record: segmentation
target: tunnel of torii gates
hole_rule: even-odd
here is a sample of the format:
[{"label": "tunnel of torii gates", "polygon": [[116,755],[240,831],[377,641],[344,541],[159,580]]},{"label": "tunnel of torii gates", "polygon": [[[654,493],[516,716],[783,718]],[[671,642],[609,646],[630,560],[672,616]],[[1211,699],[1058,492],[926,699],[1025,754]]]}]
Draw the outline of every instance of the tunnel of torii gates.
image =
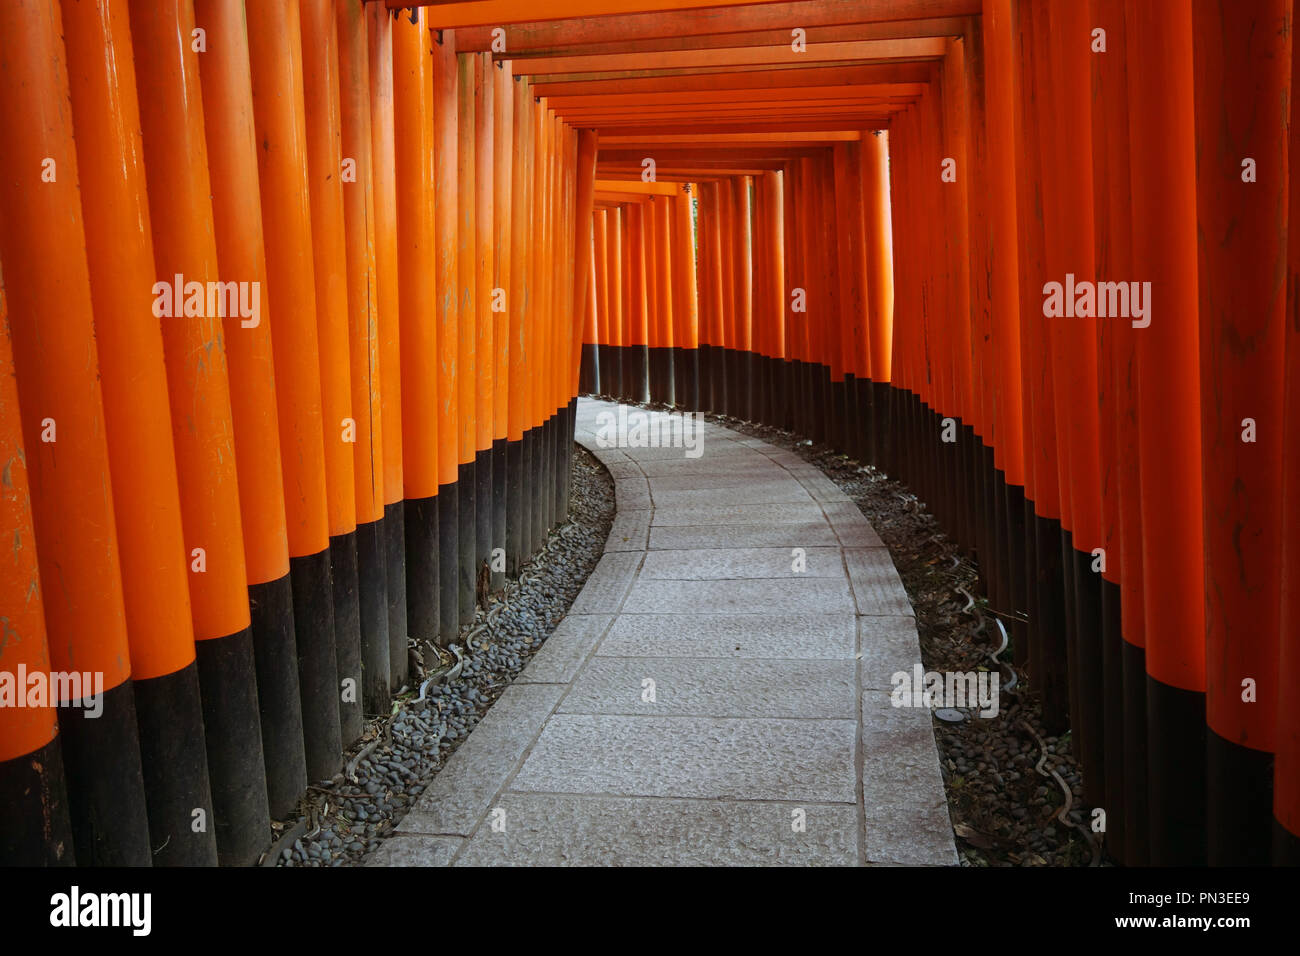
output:
[{"label": "tunnel of torii gates", "polygon": [[12,864],[249,864],[310,783],[333,777],[364,724],[409,683],[407,641],[448,643],[473,617],[480,590],[501,588],[566,519],[575,403],[580,391],[717,412],[794,430],[907,482],[969,554],[1053,733],[1069,730],[1110,855],[1125,864],[1298,862],[1300,840],[1300,242],[1286,242],[1300,199],[1287,185],[1296,164],[1291,0],[851,0],[756,3],[678,0],[397,3],[319,0],[5,0],[0,10],[0,250],[0,538],[7,542],[0,588],[0,861]]}]

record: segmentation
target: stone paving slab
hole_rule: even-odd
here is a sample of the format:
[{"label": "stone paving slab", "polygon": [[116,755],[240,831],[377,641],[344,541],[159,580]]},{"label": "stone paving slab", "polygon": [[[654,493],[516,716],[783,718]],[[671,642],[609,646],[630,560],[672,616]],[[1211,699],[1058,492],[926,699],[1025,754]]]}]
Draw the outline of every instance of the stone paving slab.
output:
[{"label": "stone paving slab", "polygon": [[[710,424],[701,431],[703,456],[687,458],[682,448],[598,448],[597,415],[613,404],[581,400],[577,440],[593,450],[615,478],[618,511],[601,559],[573,606],[518,679],[490,710],[368,865],[954,865],[957,861],[929,709],[891,706],[892,675],[920,662],[915,617],[888,552],[860,510],[825,475],[790,452]],[[803,573],[792,568],[796,547],[802,549]]]},{"label": "stone paving slab", "polygon": [[815,500],[797,482],[770,482],[750,488],[737,488],[721,490],[691,491],[658,491],[651,488],[655,509],[702,507],[711,507],[717,505],[720,499],[737,504],[753,504],[775,502],[811,502]]},{"label": "stone paving slab", "polygon": [[[858,815],[854,806],[684,799],[664,799],[507,793],[500,802],[505,822],[504,830],[481,829],[467,844],[456,865],[490,866],[851,866],[857,862]],[[804,829],[797,832],[791,821],[801,815]]]},{"label": "stone paving slab", "polygon": [[383,841],[365,865],[371,867],[438,867],[450,865],[454,856],[465,842],[465,838],[398,833]]},{"label": "stone paving slab", "polygon": [[652,507],[650,487],[647,479],[643,476],[638,477],[620,478],[615,479],[616,505],[618,510],[644,510]]},{"label": "stone paving slab", "polygon": [[583,589],[570,607],[570,614],[592,614],[617,612],[634,579],[644,552],[606,552],[600,559]]},{"label": "stone paving slab", "polygon": [[838,546],[839,542],[834,532],[824,519],[808,521],[799,521],[770,525],[737,525],[651,526],[649,548],[653,550],[766,547],[805,547]]},{"label": "stone paving slab", "polygon": [[697,459],[638,459],[635,465],[650,478],[689,475],[722,475],[749,474],[769,477],[772,473],[770,460],[756,452],[749,456],[730,454],[719,456],[704,455]]},{"label": "stone paving slab", "polygon": [[845,612],[851,613],[854,609],[853,597],[844,579],[810,578],[798,579],[792,576],[788,579],[709,580],[654,580],[638,579],[633,585],[623,605],[623,614],[682,614],[741,613],[764,614],[786,612],[824,613]]},{"label": "stone paving slab", "polygon": [[837,548],[817,548],[803,549],[803,555],[795,555],[792,548],[744,548],[740,549],[709,549],[652,551],[646,555],[641,571],[640,579],[689,580],[698,581],[728,579],[786,578],[793,579],[826,577],[843,579],[845,573],[841,551]]},{"label": "stone paving slab", "polygon": [[573,680],[585,659],[613,620],[611,615],[594,615],[569,613],[559,624],[517,680],[522,683],[538,683],[567,684]]},{"label": "stone paving slab", "polygon": [[850,659],[856,655],[855,617],[851,614],[810,614],[796,615],[782,613],[759,616],[748,614],[716,614],[692,616],[624,615],[617,617],[596,650],[597,655],[618,656],[654,655],[659,657],[797,660]]},{"label": "stone paving slab", "polygon": [[860,635],[861,661],[860,670],[863,689],[890,690],[894,687],[892,676],[900,671],[912,675],[914,665],[921,662],[921,656],[915,618],[910,616],[860,616],[857,620]]},{"label": "stone paving slab", "polygon": [[610,463],[606,466],[611,476],[615,479],[640,478],[644,478],[645,474],[637,463],[629,459],[622,461],[615,461]]},{"label": "stone paving slab", "polygon": [[652,522],[655,526],[726,525],[773,525],[803,522],[825,522],[825,515],[821,505],[811,500],[798,502],[734,504],[718,504],[703,506],[668,508],[661,507],[655,510]]},{"label": "stone paving slab", "polygon": [[605,551],[645,551],[648,546],[648,538],[651,520],[654,514],[652,510],[618,511],[612,524],[610,533],[605,544]]},{"label": "stone paving slab", "polygon": [[914,615],[914,611],[887,550],[881,549],[845,549],[845,560],[860,614],[879,615]]},{"label": "stone paving slab", "polygon": [[627,716],[556,714],[550,718],[510,788],[516,791],[760,800],[807,800],[853,804],[855,800],[855,760],[857,725],[855,720],[778,720],[731,718]]},{"label": "stone paving slab", "polygon": [[700,461],[735,456],[750,458],[756,454],[753,449],[731,441],[711,440],[706,437],[699,449],[700,454],[693,457],[687,454],[687,450],[683,448],[622,447],[617,449],[623,457],[639,461],[673,460],[682,461]]},{"label": "stone paving slab", "polygon": [[573,685],[556,712],[594,714],[779,718],[829,718],[854,719],[857,701],[855,661],[691,660],[657,657],[604,657],[591,661]]},{"label": "stone paving slab", "polygon": [[717,474],[653,476],[649,478],[652,489],[655,493],[677,491],[707,492],[721,489],[747,491],[757,488],[762,489],[774,486],[781,490],[801,490],[800,482],[783,476],[768,464],[765,474],[759,471],[760,477],[753,477],[749,474]]}]

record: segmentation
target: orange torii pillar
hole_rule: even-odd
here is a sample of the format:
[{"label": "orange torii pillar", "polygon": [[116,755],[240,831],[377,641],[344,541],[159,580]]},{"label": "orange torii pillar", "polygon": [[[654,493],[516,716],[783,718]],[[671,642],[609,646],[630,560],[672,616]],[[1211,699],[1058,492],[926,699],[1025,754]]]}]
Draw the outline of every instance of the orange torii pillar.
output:
[{"label": "orange torii pillar", "polygon": [[[1105,706],[1103,731],[1105,769],[1104,792],[1093,799],[1107,810],[1106,847],[1111,855],[1129,865],[1146,864],[1145,670],[1142,658],[1141,526],[1139,493],[1135,336],[1143,334],[1127,321],[1112,318],[1097,323],[1097,350],[1099,433],[1099,479],[1106,492],[1102,502],[1103,545],[1106,556],[1101,585],[1101,629]],[[1092,126],[1096,273],[1100,280],[1124,280],[1133,275],[1127,65],[1124,57],[1092,56],[1091,64],[1096,112],[1109,118]],[[1102,0],[1095,9],[1096,25],[1105,30],[1108,42],[1116,51],[1125,49],[1124,0]]]},{"label": "orange torii pillar", "polygon": [[[620,398],[626,395],[623,377],[623,355],[626,338],[627,321],[625,304],[627,276],[623,269],[623,241],[625,233],[626,210],[623,205],[615,205],[607,211],[607,239],[606,269],[609,285],[609,302],[610,356],[608,368],[611,383],[607,388],[607,394],[613,397]],[[601,375],[606,376],[606,367],[602,364]]]},{"label": "orange torii pillar", "polygon": [[[304,770],[280,736],[274,739],[263,726],[272,816],[278,818],[290,813],[309,780],[329,779],[341,766],[342,749],[339,718],[340,690],[334,644],[334,597],[331,571],[325,449],[307,158],[299,5],[279,0],[253,6],[247,12],[260,190],[267,262],[267,303],[274,311],[272,338],[289,544],[292,610],[276,607],[278,621],[293,624],[306,761]],[[276,718],[287,728],[295,716],[287,710]],[[278,669],[284,665],[278,658],[265,666]],[[259,677],[264,667],[259,646]],[[275,593],[279,601],[291,595]]]},{"label": "orange torii pillar", "polygon": [[[396,57],[399,27],[404,34],[413,30],[417,38],[404,38],[406,63],[420,59],[420,74],[431,67],[431,100],[416,112],[398,110],[398,182],[411,181],[403,172],[403,134],[416,138],[423,134],[403,129],[404,122],[416,121],[432,130],[433,138],[427,149],[412,142],[405,150],[417,150],[407,168],[434,186],[421,200],[431,206],[434,228],[430,241],[401,262],[399,285],[412,280],[412,271],[430,269],[428,250],[433,249],[434,311],[422,335],[435,336],[436,348],[425,351],[432,341],[407,341],[405,317],[403,321],[403,393],[404,437],[415,436],[418,429],[437,436],[437,517],[430,536],[417,543],[434,548],[438,581],[438,642],[445,647],[456,637],[460,624],[461,537],[463,526],[459,513],[462,431],[458,379],[461,344],[460,325],[474,319],[462,306],[463,281],[458,259],[462,229],[458,218],[460,158],[455,37],[453,31],[430,32],[426,22],[427,9],[420,8],[416,24],[404,25],[399,15],[395,29],[395,82],[401,90]],[[416,411],[416,376],[436,379],[436,402]],[[432,377],[427,367],[418,372],[423,357],[436,356]],[[421,89],[410,94],[424,97],[430,79],[421,78]],[[408,572],[408,600],[413,600],[411,576]],[[408,563],[412,560],[413,544],[408,540]],[[399,204],[399,228],[403,207]]]},{"label": "orange torii pillar", "polygon": [[789,310],[795,361],[794,370],[794,419],[796,430],[815,439],[820,427],[820,420],[814,404],[813,351],[815,316],[813,286],[810,281],[818,260],[812,221],[810,191],[813,172],[813,160],[805,156],[792,165],[787,196],[790,211],[789,222],[794,232],[795,257],[790,273],[788,299],[783,305]]},{"label": "orange torii pillar", "polygon": [[[123,3],[73,6],[63,24],[69,59],[80,66],[69,75],[82,179],[83,206],[110,461],[117,479],[113,495],[152,843],[164,849],[153,861],[165,865],[214,865],[217,859],[194,640],[195,626],[220,627],[210,614],[200,620],[191,604],[181,497],[164,358],[164,340],[179,327],[202,328],[191,337],[220,341],[201,293],[188,322],[184,307],[172,309],[173,270],[167,269],[163,304],[150,292],[156,276],[151,235],[127,8]],[[242,548],[237,540],[239,582],[223,576],[224,596],[236,595],[230,630],[206,635],[247,639],[247,599],[243,591]],[[211,389],[181,377],[190,402],[219,399],[225,385],[223,355],[216,346]],[[196,131],[187,121],[199,114],[166,113],[175,101],[156,105],[152,114],[182,127],[176,131],[182,150]],[[152,171],[155,190],[169,185],[172,156],[154,151]],[[224,433],[213,443],[230,456],[228,398]],[[255,698],[243,696],[239,702],[254,705],[241,716],[256,723]],[[186,267],[201,279],[216,278],[215,260],[210,273]],[[233,468],[219,469],[219,480],[233,480]],[[202,814],[200,833],[193,829],[195,808]],[[180,454],[193,456],[197,447],[188,443]],[[153,71],[145,71],[144,84],[154,79]],[[232,495],[213,502],[218,510]],[[199,418],[194,427],[212,424]]]},{"label": "orange torii pillar", "polygon": [[1193,8],[1197,156],[1197,204],[1202,443],[1206,625],[1207,863],[1213,866],[1268,865],[1272,840],[1272,764],[1279,725],[1295,725],[1297,715],[1277,708],[1282,543],[1277,518],[1282,504],[1285,290],[1286,241],[1277,220],[1288,199],[1287,117],[1272,109],[1254,117],[1240,104],[1286,102],[1291,58],[1291,6],[1281,0],[1270,0],[1231,10],[1199,4]]},{"label": "orange torii pillar", "polygon": [[493,327],[491,351],[493,368],[492,487],[492,555],[490,565],[490,585],[493,590],[504,588],[506,578],[506,562],[508,499],[509,356],[510,352],[509,301],[511,262],[514,141],[514,90],[510,60],[496,60],[492,72],[494,109],[493,118],[493,276],[490,303]]},{"label": "orange torii pillar", "polygon": [[991,262],[989,231],[988,158],[984,48],[982,42],[983,20],[975,20],[962,49],[960,64],[964,69],[961,88],[961,102],[967,142],[967,207],[969,263],[965,271],[969,292],[970,314],[969,347],[972,403],[970,420],[975,440],[970,443],[970,497],[968,505],[971,514],[980,585],[995,607],[1004,608],[1010,605],[1008,594],[1006,523],[1001,477],[994,467],[994,436],[993,432],[994,392],[997,382],[993,375],[991,296],[989,285]]},{"label": "orange torii pillar", "polygon": [[609,225],[612,209],[602,205],[593,211],[592,236],[592,267],[595,287],[594,298],[590,309],[595,325],[594,338],[595,346],[594,369],[585,380],[600,394],[618,397],[615,383],[607,377],[611,364],[609,356],[613,345],[613,331],[610,322]]},{"label": "orange torii pillar", "polygon": [[[264,738],[280,731],[301,739],[301,721],[296,669],[296,651],[282,616],[268,617],[264,608],[282,611],[291,608],[290,588],[289,557],[271,328],[265,295],[267,272],[260,201],[248,47],[242,5],[235,0],[199,0],[195,5],[196,23],[210,36],[229,36],[232,41],[210,47],[199,59],[218,262],[223,278],[259,287],[260,315],[246,319],[236,311],[225,318],[225,342],[233,387],[231,391],[252,630],[246,653],[227,640],[198,642],[197,648],[220,862],[243,865],[254,863],[266,846],[266,795],[248,787],[249,763],[264,764]],[[235,709],[235,685],[262,716],[259,728],[251,728]],[[216,699],[205,688],[218,681],[230,687]],[[291,731],[281,731],[283,714],[296,714]],[[221,752],[221,740],[240,738]]]},{"label": "orange torii pillar", "polygon": [[674,216],[672,229],[675,264],[674,269],[674,359],[676,404],[690,411],[701,411],[700,396],[699,313],[698,308],[696,246],[694,226],[692,187],[684,184],[681,192],[672,199]]},{"label": "orange torii pillar", "polygon": [[494,546],[493,527],[495,509],[493,440],[495,408],[495,375],[496,371],[494,293],[495,266],[494,257],[495,172],[494,149],[496,125],[495,119],[494,72],[489,53],[466,54],[471,69],[471,88],[474,100],[474,155],[475,169],[473,203],[475,210],[475,244],[473,258],[477,268],[476,295],[474,402],[475,408],[475,518],[474,577],[476,600],[486,601],[486,593],[491,587],[491,554]]},{"label": "orange torii pillar", "polygon": [[595,235],[597,231],[596,223],[603,211],[592,211],[593,221],[590,231],[591,245],[583,258],[583,250],[578,250],[579,256],[586,264],[585,273],[588,286],[588,293],[585,299],[581,341],[581,359],[578,390],[580,394],[601,395],[599,351],[602,338],[602,324],[607,321],[599,302],[603,281],[599,276]]},{"label": "orange torii pillar", "polygon": [[353,405],[349,335],[347,258],[342,192],[337,24],[332,0],[305,0],[301,3],[302,31],[310,40],[302,46],[308,169],[319,347],[336,657],[341,737],[345,747],[358,738],[364,729],[361,686],[360,614],[356,538],[356,501],[353,448],[359,441]]},{"label": "orange torii pillar", "polygon": [[532,554],[542,547],[552,526],[554,494],[551,482],[554,448],[551,432],[550,390],[552,367],[553,324],[556,320],[553,304],[555,238],[552,229],[552,216],[554,188],[554,153],[553,130],[545,100],[534,100],[533,125],[535,140],[535,158],[531,168],[535,186],[533,197],[534,220],[538,231],[533,239],[535,270],[532,292],[537,296],[538,308],[531,330],[533,335],[532,353],[537,360],[531,364],[529,386],[533,403],[533,471],[527,487],[532,495]]},{"label": "orange torii pillar", "polygon": [[27,674],[50,674],[50,660],[21,419],[3,281],[0,274],[0,459],[8,463],[6,483],[0,488],[0,535],[19,546],[11,548],[0,575],[0,601],[7,610],[9,639],[0,650],[0,774],[0,818],[20,824],[0,829],[0,866],[55,866],[75,863],[55,700],[30,697]]},{"label": "orange torii pillar", "polygon": [[628,307],[625,312],[628,323],[628,335],[625,346],[623,371],[624,395],[630,401],[643,402],[648,400],[648,331],[645,246],[646,234],[644,226],[648,205],[640,201],[627,203],[626,228],[627,232],[624,251],[626,262],[623,272],[628,294]]},{"label": "orange torii pillar", "polygon": [[584,301],[584,315],[581,342],[582,348],[578,390],[579,394],[600,395],[602,390],[599,378],[599,346],[601,335],[598,301],[600,294],[598,287],[596,252],[594,238],[587,252],[587,292]]},{"label": "orange torii pillar", "polygon": [[[218,262],[223,277],[259,289],[260,314],[255,321],[234,313],[225,319],[225,340],[232,381],[239,383],[230,396],[234,423],[251,626],[251,647],[255,680],[243,652],[229,641],[200,641],[197,647],[220,862],[250,863],[265,849],[265,815],[283,816],[292,808],[306,783],[288,535],[267,276],[248,45],[242,5],[225,0],[201,0],[195,5],[196,23],[210,35],[227,35],[232,40],[210,49],[199,59]],[[247,719],[238,717],[236,685],[260,712],[260,740],[245,740]],[[248,785],[249,761],[264,765],[267,806]],[[217,681],[231,688],[217,698],[205,689]],[[240,738],[225,753],[217,751],[225,738]]]},{"label": "orange torii pillar", "polygon": [[[1117,320],[1101,316],[1101,302],[1085,310],[1076,299],[1071,318],[1051,320],[1057,379],[1061,387],[1056,396],[1062,443],[1069,448],[1068,463],[1062,458],[1062,495],[1069,484],[1071,524],[1063,553],[1069,595],[1073,595],[1073,645],[1070,661],[1073,744],[1084,771],[1086,797],[1096,804],[1106,792],[1104,753],[1104,654],[1101,636],[1101,569],[1105,566],[1100,475],[1098,402],[1080,400],[1078,396],[1094,394],[1098,384],[1097,323]],[[1088,8],[1074,4],[1053,9],[1050,26],[1050,53],[1057,75],[1054,91],[1058,142],[1069,145],[1060,150],[1061,190],[1055,209],[1064,274],[1051,277],[1069,286],[1069,277],[1096,277],[1092,170],[1091,61],[1094,57]]]},{"label": "orange torii pillar", "polygon": [[1144,282],[1137,340],[1146,653],[1150,862],[1154,865],[1195,865],[1205,860],[1205,797],[1206,791],[1204,541],[1201,465],[1201,407],[1197,322],[1197,248],[1192,18],[1191,5],[1127,6],[1134,272]]},{"label": "orange torii pillar", "polygon": [[699,309],[699,398],[701,410],[715,412],[722,410],[723,381],[723,322],[722,267],[719,243],[718,183],[712,179],[698,185]]},{"label": "orange torii pillar", "polygon": [[469,623],[475,615],[477,574],[478,448],[477,340],[480,317],[476,187],[478,171],[475,84],[475,54],[458,54],[454,59],[458,132],[457,148],[457,190],[452,194],[439,194],[437,201],[447,203],[454,194],[457,216],[457,278],[455,288],[460,310],[457,359],[454,378],[459,401],[456,422],[458,465],[456,488],[458,528],[457,569],[459,623]]},{"label": "orange torii pillar", "polygon": [[525,486],[530,480],[532,442],[529,438],[531,400],[526,385],[525,360],[528,356],[526,326],[533,307],[529,297],[534,269],[532,260],[531,153],[531,101],[526,82],[515,76],[507,93],[512,97],[512,129],[510,215],[510,270],[507,290],[508,336],[508,364],[506,480],[506,572],[515,576],[528,557],[531,540],[530,491],[526,493]]},{"label": "orange torii pillar", "polygon": [[888,432],[887,415],[891,377],[894,294],[894,268],[890,227],[892,212],[888,178],[889,156],[888,134],[884,131],[870,131],[864,134],[861,144],[861,181],[867,274],[868,335],[871,375],[866,418],[868,437],[865,447],[868,462],[882,468],[887,468],[886,436]]},{"label": "orange torii pillar", "polygon": [[994,380],[996,397],[992,424],[994,467],[1003,483],[1004,526],[998,530],[1006,535],[1007,579],[1001,610],[1008,616],[1015,663],[1021,667],[1027,658],[1028,638],[1025,623],[1027,568],[1025,562],[1025,477],[1022,421],[1018,279],[1019,257],[1016,211],[1016,170],[1019,159],[1014,149],[1015,112],[1018,94],[1015,85],[1013,0],[986,0],[983,19],[984,61],[986,73],[985,106],[988,159],[990,302],[993,364],[988,373]]},{"label": "orange torii pillar", "polygon": [[[27,701],[36,708],[57,702],[76,861],[84,865],[150,865],[151,852],[110,475],[76,156],[59,5],[34,2],[0,4],[0,81],[23,94],[0,99],[0,125],[9,141],[0,153],[0,270],[3,274],[21,417],[23,459],[29,472],[32,520],[39,543],[26,539],[23,552],[36,548],[41,580],[63,582],[56,599],[44,602],[51,671],[43,673],[46,698],[33,700],[28,678]],[[19,787],[41,782],[42,774],[21,757],[4,763],[3,792],[6,810],[28,803]],[[32,643],[32,662],[39,662],[40,631],[28,630],[22,642],[7,641],[3,659],[8,681],[17,680],[18,647]],[[40,851],[21,839],[16,854],[70,862],[73,854],[49,844]],[[30,753],[54,729],[46,719],[19,745]],[[67,698],[54,701],[49,696],[53,673],[68,675]],[[39,582],[31,576],[21,583],[24,603]],[[61,814],[55,805],[49,819],[61,825]]]},{"label": "orange torii pillar", "polygon": [[704,320],[710,332],[708,351],[703,357],[702,383],[706,379],[707,409],[715,413],[722,413],[726,406],[726,316],[729,305],[725,293],[723,248],[723,189],[720,181],[714,180],[702,185],[700,200],[701,211],[706,214],[701,221],[701,244],[707,255],[701,261],[707,263],[700,286],[708,289],[707,309],[704,313]]},{"label": "orange torii pillar", "polygon": [[736,176],[731,178],[733,243],[731,264],[734,277],[733,344],[735,397],[732,415],[749,420],[753,420],[753,389],[754,365],[753,356],[752,237],[753,219],[752,176]]},{"label": "orange torii pillar", "polygon": [[[382,422],[384,552],[389,646],[389,692],[396,692],[405,684],[409,670],[406,568],[400,313],[394,128],[393,19],[380,4],[368,4],[365,9],[367,27],[372,156],[375,293],[379,342],[380,415]],[[436,595],[436,573],[433,590]]]},{"label": "orange torii pillar", "polygon": [[1049,275],[1043,217],[1034,211],[1045,203],[1043,169],[1056,161],[1048,150],[1053,123],[1050,104],[1043,103],[1049,84],[1045,81],[1047,46],[1036,38],[1047,33],[1040,22],[1046,15],[1044,8],[1021,3],[1018,12],[1019,41],[1022,54],[1018,79],[1021,100],[1016,129],[1016,155],[1024,159],[1024,174],[1017,170],[1021,285],[1022,400],[1030,410],[1023,429],[1027,468],[1032,464],[1031,487],[1027,489],[1027,554],[1033,582],[1028,598],[1031,678],[1043,689],[1044,717],[1050,730],[1059,731],[1067,725],[1068,696],[1061,535],[1062,500],[1059,486],[1049,326],[1044,316],[1044,276]]},{"label": "orange torii pillar", "polygon": [[[1289,320],[1284,329],[1284,437],[1282,443],[1282,507],[1279,533],[1282,544],[1280,637],[1276,664],[1278,696],[1275,710],[1278,722],[1273,787],[1273,864],[1293,866],[1300,865],[1300,722],[1284,718],[1300,711],[1300,326]],[[1289,140],[1287,146],[1288,181],[1287,222],[1291,236],[1300,230],[1300,181],[1300,104],[1294,96],[1288,99]],[[1286,294],[1286,315],[1293,316],[1300,312],[1300,243],[1287,243]],[[1290,60],[1293,78],[1300,67],[1300,44],[1292,43]]]},{"label": "orange torii pillar", "polygon": [[[386,126],[392,131],[393,181],[408,184],[393,209],[395,263],[389,265],[397,295],[396,310],[382,316],[385,361],[382,374],[389,445],[401,434],[401,463],[386,460],[386,478],[402,478],[400,494],[386,487],[386,497],[402,502],[405,622],[410,638],[421,648],[439,641],[441,591],[442,446],[446,435],[439,409],[441,396],[439,310],[444,304],[437,297],[443,266],[438,245],[434,206],[434,63],[428,52],[423,10],[411,16],[386,17],[391,29],[392,110]],[[382,193],[376,191],[377,233],[383,217],[378,212]],[[381,292],[385,275],[380,267]],[[390,609],[390,628],[396,622]],[[388,557],[393,558],[391,538]]]},{"label": "orange torii pillar", "polygon": [[939,209],[946,227],[938,240],[942,252],[938,303],[934,316],[940,329],[936,339],[946,386],[938,408],[945,417],[951,417],[958,427],[952,441],[942,440],[936,444],[942,466],[940,500],[944,503],[941,517],[968,555],[976,545],[972,458],[977,442],[978,417],[972,394],[971,317],[969,198],[972,191],[973,170],[968,151],[969,131],[964,42],[950,39],[932,104],[935,132],[944,162],[955,161],[951,181],[945,178],[940,164]]},{"label": "orange torii pillar", "polygon": [[[1123,569],[1126,562],[1121,485],[1128,455],[1136,457],[1136,449],[1121,451],[1121,435],[1130,428],[1123,407],[1131,398],[1133,389],[1124,387],[1117,359],[1128,323],[1111,318],[1096,323],[1096,363],[1098,404],[1097,477],[1101,494],[1100,543],[1105,559],[1099,575],[1099,632],[1101,664],[1101,725],[1094,743],[1100,744],[1103,776],[1098,787],[1089,786],[1090,803],[1107,809],[1107,825],[1104,836],[1106,849],[1117,859],[1130,862],[1126,755],[1125,644],[1123,637]],[[1097,115],[1109,120],[1091,125],[1095,274],[1101,280],[1116,280],[1131,274],[1131,224],[1129,220],[1128,116],[1124,58],[1090,57],[1092,100]],[[1123,13],[1121,0],[1109,0],[1096,6],[1094,13],[1109,42],[1123,50]]]},{"label": "orange torii pillar", "polygon": [[670,242],[667,233],[669,220],[666,200],[661,196],[652,194],[647,197],[645,208],[645,225],[647,233],[646,256],[648,315],[648,378],[650,402],[672,405],[672,323]]},{"label": "orange torii pillar", "polygon": [[[186,551],[189,560],[194,633],[198,640],[213,640],[246,631],[250,623],[245,554],[235,460],[234,428],[218,308],[191,312],[190,283],[217,280],[218,264],[198,70],[201,58],[188,44],[175,44],[176,35],[189,36],[195,28],[190,4],[165,5],[132,3],[131,32],[138,53],[137,80],[156,269],[162,283],[171,275],[186,286],[185,321],[175,312],[163,312],[162,325]],[[177,828],[192,831],[192,804],[176,806]],[[156,784],[150,779],[148,748],[141,736],[152,809]],[[160,712],[175,721],[175,700],[159,704]]]},{"label": "orange torii pillar", "polygon": [[783,183],[780,172],[766,171],[756,182],[756,194],[761,196],[763,213],[761,220],[756,220],[755,242],[762,250],[762,271],[756,279],[756,290],[762,298],[763,346],[759,361],[764,369],[762,380],[764,391],[762,402],[763,422],[786,428],[788,411],[784,312],[785,267]]},{"label": "orange torii pillar", "polygon": [[716,347],[718,351],[715,361],[719,380],[718,387],[719,398],[716,409],[719,414],[732,414],[735,409],[737,362],[735,355],[735,314],[737,307],[735,292],[735,272],[733,261],[735,250],[735,231],[733,225],[735,210],[730,176],[715,182],[717,219],[714,227],[717,232],[716,246],[717,256],[717,286],[719,305]]},{"label": "orange torii pillar", "polygon": [[545,485],[549,447],[545,426],[549,417],[545,385],[549,354],[548,323],[552,320],[548,281],[551,249],[547,211],[550,191],[549,148],[545,106],[534,97],[529,107],[529,120],[533,154],[526,172],[532,182],[529,218],[533,228],[528,245],[532,266],[532,275],[528,290],[531,304],[526,330],[528,352],[531,359],[525,385],[530,395],[530,418],[526,440],[532,446],[527,455],[528,470],[524,482],[524,492],[529,498],[530,537],[524,558],[530,558],[545,540],[549,526],[549,498]]},{"label": "orange torii pillar", "polygon": [[351,394],[354,424],[353,466],[356,517],[357,605],[361,675],[360,701],[366,714],[390,713],[391,644],[388,626],[387,532],[385,527],[381,347],[377,290],[373,140],[369,88],[371,78],[366,22],[360,0],[335,0],[339,49],[340,132],[342,166]]},{"label": "orange torii pillar", "polygon": [[860,458],[858,410],[859,380],[867,377],[860,365],[860,357],[867,353],[865,336],[866,312],[860,168],[854,160],[848,143],[836,143],[832,150],[833,160],[835,225],[840,317],[840,347],[844,378],[833,386],[838,446],[852,457]]},{"label": "orange torii pillar", "polygon": [[561,454],[560,467],[559,521],[566,522],[570,515],[579,372],[582,350],[582,322],[590,303],[594,309],[594,262],[592,242],[593,213],[595,198],[595,173],[598,148],[597,132],[592,129],[579,131],[561,122],[565,138],[566,197],[564,207],[565,249],[569,251],[567,269],[581,280],[562,286],[565,298],[564,307],[572,318],[567,327],[561,357],[562,366],[557,397],[560,405],[560,428],[557,438]]}]

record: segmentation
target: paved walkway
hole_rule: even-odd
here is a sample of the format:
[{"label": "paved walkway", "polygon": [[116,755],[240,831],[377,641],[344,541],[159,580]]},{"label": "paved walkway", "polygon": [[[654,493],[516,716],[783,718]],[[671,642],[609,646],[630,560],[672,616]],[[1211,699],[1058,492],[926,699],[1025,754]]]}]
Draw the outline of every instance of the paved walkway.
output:
[{"label": "paved walkway", "polygon": [[[598,448],[597,415],[618,406],[583,399],[579,405],[577,438],[606,464],[616,480],[618,513],[602,559],[568,614],[517,681],[507,689],[372,859],[370,865],[772,865],[953,864],[957,861],[928,710],[890,706],[891,675],[920,662],[913,611],[886,549],[855,505],[823,473],[791,453],[711,424],[702,424],[702,455],[689,459],[680,448]],[[807,568],[795,571],[798,548]]]}]

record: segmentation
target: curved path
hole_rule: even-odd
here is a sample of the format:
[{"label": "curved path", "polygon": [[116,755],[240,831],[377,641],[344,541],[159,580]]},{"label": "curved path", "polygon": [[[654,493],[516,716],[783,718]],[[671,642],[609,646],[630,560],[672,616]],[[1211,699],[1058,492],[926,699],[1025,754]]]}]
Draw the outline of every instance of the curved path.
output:
[{"label": "curved path", "polygon": [[601,447],[602,413],[619,414],[615,404],[580,400],[576,438],[606,464],[616,481],[618,510],[604,555],[574,605],[518,680],[508,688],[372,859],[369,865],[755,865],[956,864],[957,860],[928,709],[890,706],[891,675],[920,663],[915,618],[889,554],[857,507],[820,471],[790,452],[703,422],[699,457],[687,457],[683,448]]}]

